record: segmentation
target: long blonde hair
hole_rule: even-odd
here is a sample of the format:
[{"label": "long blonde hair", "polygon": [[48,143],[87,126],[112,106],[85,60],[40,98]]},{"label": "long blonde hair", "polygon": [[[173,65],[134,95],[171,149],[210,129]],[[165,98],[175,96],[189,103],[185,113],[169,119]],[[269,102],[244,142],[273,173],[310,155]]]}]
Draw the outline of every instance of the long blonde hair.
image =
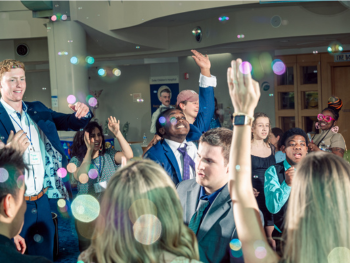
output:
[{"label": "long blonde hair", "polygon": [[293,180],[293,184],[288,205],[286,219],[286,244],[284,252],[283,262],[306,263],[350,262],[350,185],[350,165],[344,160],[333,154],[319,152],[310,154],[298,165],[296,173]]},{"label": "long blonde hair", "polygon": [[122,263],[139,262],[150,263],[161,262],[161,255],[166,251],[175,255],[198,260],[199,256],[197,240],[195,235],[183,222],[183,214],[181,205],[174,185],[170,178],[162,168],[155,162],[148,160],[133,162],[118,170],[109,182],[107,188],[102,197],[100,214],[97,220],[90,248],[87,252],[89,256],[89,262],[110,263],[115,262]]}]

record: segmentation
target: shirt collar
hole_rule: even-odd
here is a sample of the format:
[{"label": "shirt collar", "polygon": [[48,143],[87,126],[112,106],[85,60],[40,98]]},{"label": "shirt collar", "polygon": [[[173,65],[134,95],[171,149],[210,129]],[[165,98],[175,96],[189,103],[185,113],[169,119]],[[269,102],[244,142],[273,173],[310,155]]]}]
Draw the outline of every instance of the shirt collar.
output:
[{"label": "shirt collar", "polygon": [[209,195],[206,195],[205,191],[203,186],[200,187],[200,192],[199,199],[201,199],[208,200],[210,204],[212,204],[217,196],[221,191],[227,184],[226,183],[223,187],[217,190],[213,193]]},{"label": "shirt collar", "polygon": [[167,139],[164,139],[167,143],[173,152],[177,151],[178,148],[183,147],[186,142],[187,146],[187,147],[192,146],[193,143],[191,142],[187,142],[185,139],[184,142],[180,143]]},{"label": "shirt collar", "polygon": [[286,158],[283,163],[285,171],[287,171],[291,166],[288,162]]},{"label": "shirt collar", "polygon": [[[2,97],[1,98],[0,100],[8,114],[11,115],[14,113],[18,112],[14,110],[13,107],[11,107],[8,103],[4,101]],[[22,110],[25,112],[27,112],[27,108],[26,104],[22,101]]]}]

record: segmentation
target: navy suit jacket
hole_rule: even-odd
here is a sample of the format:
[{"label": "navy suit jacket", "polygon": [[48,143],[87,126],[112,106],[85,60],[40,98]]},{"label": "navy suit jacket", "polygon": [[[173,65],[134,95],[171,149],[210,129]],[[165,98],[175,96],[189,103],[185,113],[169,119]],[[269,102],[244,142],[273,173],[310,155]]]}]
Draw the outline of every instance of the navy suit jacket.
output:
[{"label": "navy suit jacket", "polygon": [[173,152],[170,147],[165,140],[161,140],[147,151],[144,156],[145,159],[150,159],[156,162],[161,165],[171,178],[175,185],[176,185],[182,181],[180,170],[175,156]]},{"label": "navy suit jacket", "polygon": [[[86,126],[89,122],[91,118],[83,118],[79,119],[75,117],[75,113],[69,114],[65,114],[56,112],[48,108],[42,103],[38,101],[33,102],[24,102],[27,107],[27,113],[30,117],[38,126],[43,132],[51,143],[54,148],[62,155],[62,167],[67,167],[68,162],[61,143],[58,134],[57,130],[66,131],[77,131]],[[3,142],[6,144],[9,135],[11,130],[15,132],[16,131],[8,114],[1,102],[0,105],[0,136],[4,137]],[[66,187],[69,193],[70,187],[66,183]]]},{"label": "navy suit jacket", "polygon": [[214,88],[213,87],[209,87],[205,88],[199,87],[199,109],[197,117],[194,123],[190,125],[190,131],[186,138],[187,141],[194,141],[199,140],[200,136],[209,129],[211,120],[215,110],[214,92]]}]

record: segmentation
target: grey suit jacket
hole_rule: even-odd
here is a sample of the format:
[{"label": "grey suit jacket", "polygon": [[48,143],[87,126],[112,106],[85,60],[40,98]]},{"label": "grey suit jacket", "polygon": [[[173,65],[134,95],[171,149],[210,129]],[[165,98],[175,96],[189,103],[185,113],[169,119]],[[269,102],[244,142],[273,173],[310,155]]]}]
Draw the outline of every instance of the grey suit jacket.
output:
[{"label": "grey suit jacket", "polygon": [[[209,208],[203,219],[197,234],[197,238],[199,246],[200,257],[200,261],[207,263],[217,263],[230,262],[234,263],[243,262],[243,257],[236,258],[231,255],[229,244],[232,239],[238,238],[234,220],[232,202],[229,193],[227,184],[218,195]],[[195,212],[197,207],[200,190],[200,185],[196,183],[196,179],[182,181],[177,187],[177,190],[183,210],[183,219],[185,224],[188,225],[192,216]]]}]

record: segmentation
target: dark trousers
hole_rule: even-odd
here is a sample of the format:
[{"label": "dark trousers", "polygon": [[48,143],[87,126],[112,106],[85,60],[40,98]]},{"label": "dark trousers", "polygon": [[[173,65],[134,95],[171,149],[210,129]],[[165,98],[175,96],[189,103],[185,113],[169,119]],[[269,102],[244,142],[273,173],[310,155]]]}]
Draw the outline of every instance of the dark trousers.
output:
[{"label": "dark trousers", "polygon": [[35,201],[26,201],[27,205],[27,209],[25,213],[24,220],[24,224],[22,230],[20,234],[25,240],[27,247],[26,254],[46,257],[49,260],[53,261],[53,249],[54,243],[55,227],[52,218],[51,211],[48,198],[45,193],[41,198]]}]

